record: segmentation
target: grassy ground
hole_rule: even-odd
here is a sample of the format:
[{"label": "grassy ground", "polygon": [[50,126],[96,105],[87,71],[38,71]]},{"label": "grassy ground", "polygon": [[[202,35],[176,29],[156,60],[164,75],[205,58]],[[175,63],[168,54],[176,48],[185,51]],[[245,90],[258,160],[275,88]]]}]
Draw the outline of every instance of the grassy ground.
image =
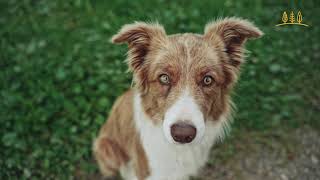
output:
[{"label": "grassy ground", "polygon": [[[320,5],[314,0],[307,1],[295,6],[285,1],[238,1],[234,0],[220,1],[205,0],[192,2],[159,0],[155,1],[100,1],[78,0],[70,2],[62,1],[9,0],[0,2],[0,141],[0,179],[26,179],[30,177],[54,179],[73,178],[79,171],[91,174],[97,171],[92,162],[91,143],[117,96],[130,86],[131,74],[125,73],[127,66],[123,63],[127,47],[111,45],[108,40],[122,25],[136,20],[147,21],[157,20],[165,26],[168,33],[191,32],[202,33],[205,23],[217,17],[232,16],[240,16],[252,20],[265,32],[265,36],[260,40],[249,42],[247,47],[250,51],[240,82],[236,88],[234,98],[238,111],[233,126],[236,131],[269,131],[274,128],[284,127],[293,129],[305,124],[307,124],[320,131],[320,122],[318,118],[320,114],[320,60]],[[301,9],[305,22],[311,26],[307,28],[298,26],[274,27],[280,22],[282,10]]]}]

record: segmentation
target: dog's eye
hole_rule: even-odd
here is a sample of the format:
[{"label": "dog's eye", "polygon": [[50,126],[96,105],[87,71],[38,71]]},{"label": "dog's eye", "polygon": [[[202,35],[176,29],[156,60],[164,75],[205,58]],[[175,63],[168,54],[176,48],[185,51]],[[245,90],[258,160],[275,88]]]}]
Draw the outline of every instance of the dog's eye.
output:
[{"label": "dog's eye", "polygon": [[170,83],[170,79],[168,75],[166,74],[161,74],[159,77],[160,84],[161,83],[167,85]]},{"label": "dog's eye", "polygon": [[210,76],[205,76],[203,79],[203,84],[206,86],[208,86],[212,84],[213,82],[213,78]]}]

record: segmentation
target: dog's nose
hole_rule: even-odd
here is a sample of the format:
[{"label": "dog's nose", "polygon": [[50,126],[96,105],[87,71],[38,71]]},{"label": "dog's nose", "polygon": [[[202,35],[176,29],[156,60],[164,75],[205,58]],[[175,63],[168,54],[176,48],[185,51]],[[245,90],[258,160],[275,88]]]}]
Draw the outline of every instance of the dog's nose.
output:
[{"label": "dog's nose", "polygon": [[178,122],[180,123],[176,123],[171,126],[171,135],[176,142],[183,143],[189,143],[195,138],[196,134],[196,128],[194,126],[184,122]]}]

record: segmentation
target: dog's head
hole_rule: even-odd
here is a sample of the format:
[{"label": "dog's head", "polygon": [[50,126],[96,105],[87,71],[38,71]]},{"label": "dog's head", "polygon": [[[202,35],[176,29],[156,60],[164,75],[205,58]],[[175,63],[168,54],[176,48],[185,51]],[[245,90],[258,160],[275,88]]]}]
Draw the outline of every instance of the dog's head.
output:
[{"label": "dog's head", "polygon": [[237,80],[243,59],[244,43],[249,38],[256,38],[261,36],[262,32],[250,22],[236,18],[229,18],[206,24],[204,35],[187,33],[183,34],[166,35],[164,28],[158,24],[150,24],[139,22],[123,26],[121,30],[112,38],[112,42],[117,43],[128,43],[129,49],[127,62],[128,61],[129,68],[133,73],[136,86],[141,95],[141,101],[145,112],[154,123],[163,127],[165,137],[171,142],[178,143],[188,143],[194,140],[200,140],[204,134],[206,121],[219,121],[220,116],[229,112],[229,97],[230,91]]}]

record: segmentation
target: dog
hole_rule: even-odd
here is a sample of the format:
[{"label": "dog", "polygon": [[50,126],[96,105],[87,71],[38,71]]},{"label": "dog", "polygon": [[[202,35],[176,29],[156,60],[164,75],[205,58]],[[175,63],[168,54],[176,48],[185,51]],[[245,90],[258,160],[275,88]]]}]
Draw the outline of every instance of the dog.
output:
[{"label": "dog", "polygon": [[247,39],[260,37],[264,34],[252,23],[244,19],[231,17],[210,22],[205,26],[204,34],[185,33],[181,34],[167,35],[163,27],[157,23],[136,22],[132,24],[124,25],[118,33],[112,37],[112,42],[117,44],[128,43],[127,63],[133,74],[133,87],[117,99],[106,122],[101,129],[93,144],[93,152],[102,174],[106,177],[110,177],[120,173],[125,180],[178,180],[187,179],[197,174],[198,170],[206,163],[211,148],[215,142],[222,140],[228,131],[232,108],[232,102],[230,96],[231,91],[239,76],[240,67],[244,60],[244,45]]}]

